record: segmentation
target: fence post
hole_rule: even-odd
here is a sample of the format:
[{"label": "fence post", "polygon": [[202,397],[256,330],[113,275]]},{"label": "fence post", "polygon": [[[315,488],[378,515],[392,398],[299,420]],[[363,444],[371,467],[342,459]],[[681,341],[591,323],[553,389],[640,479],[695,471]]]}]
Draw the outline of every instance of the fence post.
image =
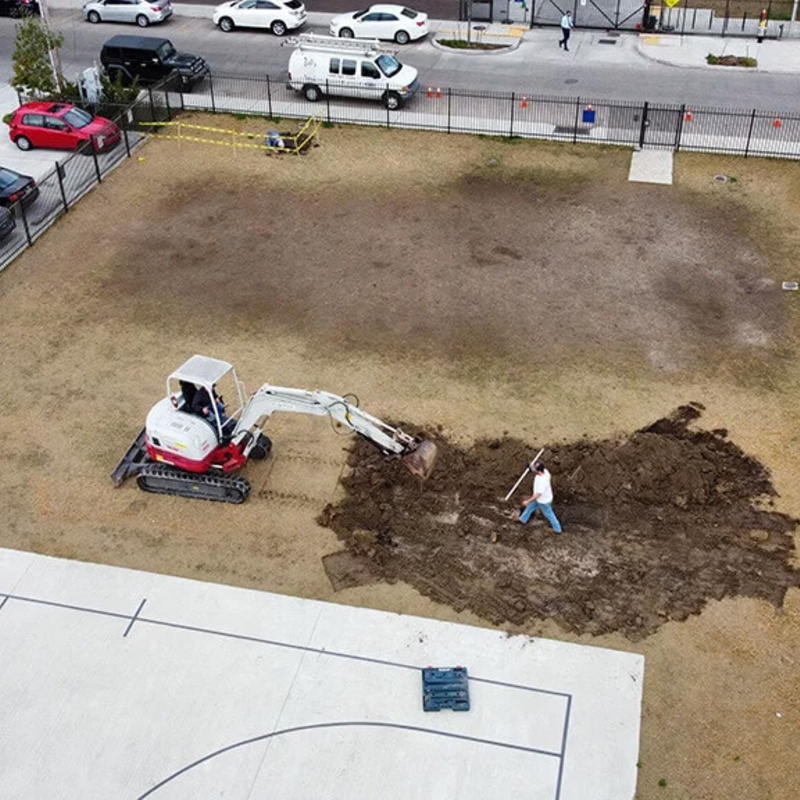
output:
[{"label": "fence post", "polygon": [[94,137],[90,141],[91,151],[94,163],[98,183],[102,182],[102,174],[100,169],[98,160],[97,155],[94,144]]},{"label": "fence post", "polygon": [[169,103],[169,91],[164,91],[165,106],[167,113],[167,122],[172,120],[170,104]]},{"label": "fence post", "polygon": [[678,122],[676,129],[676,135],[674,149],[675,152],[678,152],[680,148],[680,144],[682,137],[683,123],[685,118],[686,112],[686,106],[684,103],[681,107]]},{"label": "fence post", "polygon": [[23,206],[22,203],[18,203],[18,207],[22,220],[26,238],[29,248],[33,243],[29,228],[27,219],[27,215]]},{"label": "fence post", "polygon": [[509,138],[513,138],[514,120],[515,95],[516,93],[512,90],[511,97],[511,106],[510,123]]},{"label": "fence post", "polygon": [[452,90],[451,87],[448,87],[447,92],[447,134],[451,133],[451,94]]},{"label": "fence post", "polygon": [[573,144],[577,144],[577,133],[580,116],[580,97],[576,97],[576,106],[575,119],[573,131]]},{"label": "fence post", "polygon": [[129,159],[131,156],[131,151],[128,136],[128,114],[133,114],[130,108],[124,111],[119,121],[123,123],[121,127],[127,156]]},{"label": "fence post", "polygon": [[330,125],[331,121],[330,98],[329,87],[329,81],[330,80],[326,79],[326,84],[325,97],[326,101],[327,121]]},{"label": "fence post", "polygon": [[155,109],[152,91],[152,87],[148,87],[148,93],[150,108],[150,113],[151,121],[156,121]]},{"label": "fence post", "polygon": [[268,108],[269,118],[272,118],[273,114],[272,108],[271,87],[270,78],[268,74],[266,77],[267,86],[268,104]]},{"label": "fence post", "polygon": [[212,75],[210,71],[208,76],[212,107],[212,113],[216,114],[215,96],[214,92],[213,79]]},{"label": "fence post", "polygon": [[648,114],[649,102],[645,101],[643,105],[642,114],[642,118],[640,128],[639,143],[639,147],[641,150],[644,146],[645,141],[646,129],[648,124],[647,119]]},{"label": "fence post", "polygon": [[63,167],[60,162],[56,162],[56,174],[63,205],[65,214],[69,209],[69,207],[63,181]]},{"label": "fence post", "polygon": [[751,141],[752,133],[756,116],[756,111],[754,108],[751,114],[750,123],[748,133],[746,146],[744,154],[746,158],[749,154],[749,152]]}]

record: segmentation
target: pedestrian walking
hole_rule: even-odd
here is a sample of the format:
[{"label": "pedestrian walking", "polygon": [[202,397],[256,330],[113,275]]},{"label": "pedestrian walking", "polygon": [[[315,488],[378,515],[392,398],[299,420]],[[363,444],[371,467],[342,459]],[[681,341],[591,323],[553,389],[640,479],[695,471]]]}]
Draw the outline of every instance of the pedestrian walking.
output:
[{"label": "pedestrian walking", "polygon": [[562,533],[561,525],[552,508],[553,493],[550,473],[542,462],[537,462],[534,467],[533,494],[523,501],[523,508],[517,520],[522,524],[527,524],[534,512],[538,509],[548,521],[556,534]]},{"label": "pedestrian walking", "polygon": [[574,26],[572,20],[571,12],[567,11],[562,18],[560,24],[562,33],[562,37],[559,41],[559,47],[563,47],[564,51],[569,51],[568,45],[568,41],[570,37],[570,31]]}]

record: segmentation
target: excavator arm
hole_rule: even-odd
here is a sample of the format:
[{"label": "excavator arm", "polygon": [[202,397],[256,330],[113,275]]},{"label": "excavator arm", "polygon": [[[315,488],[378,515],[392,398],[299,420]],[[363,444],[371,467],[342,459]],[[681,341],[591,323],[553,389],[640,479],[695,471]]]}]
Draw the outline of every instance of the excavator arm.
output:
[{"label": "excavator arm", "polygon": [[348,428],[373,444],[385,454],[399,456],[407,468],[414,474],[424,479],[430,474],[437,454],[436,444],[427,440],[420,440],[403,431],[388,424],[360,409],[357,404],[343,397],[319,390],[311,391],[265,384],[253,394],[241,414],[232,436],[234,442],[249,436],[250,444],[246,446],[245,452],[256,443],[265,423],[274,412],[281,411],[326,416]]}]

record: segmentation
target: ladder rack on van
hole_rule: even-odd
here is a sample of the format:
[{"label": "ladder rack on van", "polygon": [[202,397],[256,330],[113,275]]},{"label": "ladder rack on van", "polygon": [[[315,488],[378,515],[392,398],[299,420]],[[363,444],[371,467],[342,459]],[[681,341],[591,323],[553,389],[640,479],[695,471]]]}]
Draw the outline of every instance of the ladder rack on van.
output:
[{"label": "ladder rack on van", "polygon": [[283,40],[282,45],[292,45],[298,47],[306,47],[319,50],[342,51],[364,53],[371,53],[382,52],[394,55],[398,50],[382,46],[378,40],[373,40],[346,38],[341,38],[310,33],[303,33]]}]

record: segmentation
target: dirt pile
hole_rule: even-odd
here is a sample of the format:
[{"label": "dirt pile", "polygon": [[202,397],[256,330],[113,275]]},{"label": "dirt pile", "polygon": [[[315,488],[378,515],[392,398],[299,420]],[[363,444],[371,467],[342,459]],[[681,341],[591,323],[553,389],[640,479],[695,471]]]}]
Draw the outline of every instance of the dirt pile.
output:
[{"label": "dirt pile", "polygon": [[[422,484],[396,461],[385,461],[370,445],[358,441],[350,458],[352,473],[343,480],[348,493],[342,503],[325,508],[320,521],[335,531],[350,553],[337,556],[354,583],[380,580],[408,582],[430,598],[459,610],[467,608],[493,622],[522,623],[533,618],[552,618],[569,631],[596,634],[619,630],[632,639],[643,638],[669,619],[682,620],[701,611],[708,599],[739,595],[764,598],[780,607],[788,587],[800,584],[800,574],[789,566],[795,520],[769,509],[775,494],[766,468],[728,440],[726,430],[705,431],[689,429],[703,407],[695,402],[633,434],[613,440],[585,441],[547,447],[544,457],[554,477],[555,507],[566,533],[558,537],[540,520],[523,527],[511,518],[517,503],[531,489],[528,477],[508,504],[502,500],[533,454],[533,447],[515,438],[479,441],[467,451],[439,439],[440,455],[432,477]],[[336,566],[325,563],[336,587]]]}]

